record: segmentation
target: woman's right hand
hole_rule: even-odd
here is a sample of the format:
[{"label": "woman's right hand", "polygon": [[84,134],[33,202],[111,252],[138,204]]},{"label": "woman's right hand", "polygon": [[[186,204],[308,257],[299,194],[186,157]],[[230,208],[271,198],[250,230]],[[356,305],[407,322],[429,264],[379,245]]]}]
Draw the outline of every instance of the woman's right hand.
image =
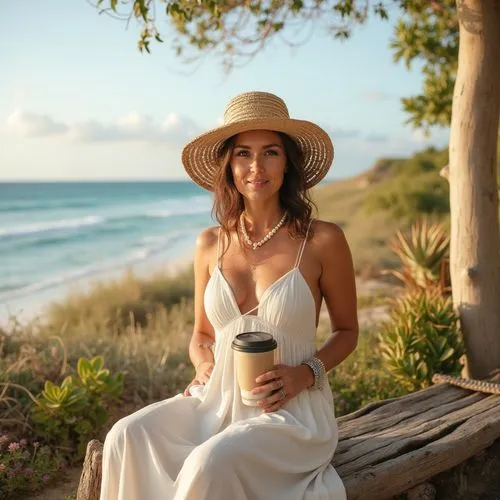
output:
[{"label": "woman's right hand", "polygon": [[184,396],[190,396],[190,387],[197,385],[205,385],[208,381],[211,375],[213,370],[214,364],[215,363],[207,361],[199,364],[197,368],[195,377],[194,378],[187,387],[184,392]]},{"label": "woman's right hand", "polygon": [[199,381],[195,378],[189,383],[189,384],[184,391],[183,395],[186,397],[187,397],[191,396],[190,392],[190,388],[193,386],[197,385],[201,385]]}]

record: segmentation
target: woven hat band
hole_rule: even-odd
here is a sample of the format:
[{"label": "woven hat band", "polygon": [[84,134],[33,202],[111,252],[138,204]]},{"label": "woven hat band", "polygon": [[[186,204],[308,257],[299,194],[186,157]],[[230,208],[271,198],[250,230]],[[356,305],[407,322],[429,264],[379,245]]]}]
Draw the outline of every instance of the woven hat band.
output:
[{"label": "woven hat band", "polygon": [[289,112],[283,100],[276,96],[262,92],[263,93],[251,93],[243,94],[234,98],[227,106],[224,115],[224,124],[227,125],[232,123],[265,118],[278,119],[289,119]]}]

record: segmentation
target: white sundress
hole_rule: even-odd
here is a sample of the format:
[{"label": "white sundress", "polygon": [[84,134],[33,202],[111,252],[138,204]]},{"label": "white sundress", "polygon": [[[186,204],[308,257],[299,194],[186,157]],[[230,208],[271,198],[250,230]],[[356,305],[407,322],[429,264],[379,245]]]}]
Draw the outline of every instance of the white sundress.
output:
[{"label": "white sundress", "polygon": [[256,309],[241,314],[232,289],[222,273],[217,249],[217,264],[206,286],[204,301],[206,313],[215,331],[215,366],[207,385],[192,387],[191,397],[179,395],[150,405],[118,421],[109,432],[104,443],[101,500],[346,500],[345,488],[331,462],[338,440],[338,429],[334,414],[332,393],[327,383],[322,390],[304,390],[277,412],[264,413],[258,408],[243,405],[236,377],[231,343],[235,335],[247,331],[267,331],[277,340],[276,362],[294,366],[315,354],[316,317],[315,302],[309,287],[299,268],[307,237],[300,247],[295,266],[266,289]]}]

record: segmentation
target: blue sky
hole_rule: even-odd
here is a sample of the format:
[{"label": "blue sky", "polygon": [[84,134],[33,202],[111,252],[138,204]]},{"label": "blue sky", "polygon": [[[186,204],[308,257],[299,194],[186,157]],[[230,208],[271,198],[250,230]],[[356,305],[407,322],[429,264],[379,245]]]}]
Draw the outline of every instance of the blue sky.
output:
[{"label": "blue sky", "polygon": [[[401,64],[394,64],[389,46],[393,24],[376,20],[355,29],[354,36],[346,42],[334,41],[319,24],[307,44],[293,50],[277,40],[245,66],[226,76],[218,59],[208,56],[195,72],[175,56],[168,43],[152,45],[152,55],[141,54],[136,48],[139,30],[133,22],[129,27],[98,12],[84,0],[18,0],[0,2],[0,180],[107,179],[186,179],[180,160],[181,145],[197,134],[220,123],[227,100],[242,91],[263,90],[275,93],[284,99],[292,117],[314,121],[328,130],[336,147],[336,159],[328,177],[339,178],[354,175],[369,168],[378,157],[410,154],[428,145],[445,146],[449,130],[436,129],[428,140],[404,124],[406,117],[401,108],[400,98],[418,92],[422,83],[418,68],[410,72]],[[162,20],[159,27],[168,35],[168,23]]]}]

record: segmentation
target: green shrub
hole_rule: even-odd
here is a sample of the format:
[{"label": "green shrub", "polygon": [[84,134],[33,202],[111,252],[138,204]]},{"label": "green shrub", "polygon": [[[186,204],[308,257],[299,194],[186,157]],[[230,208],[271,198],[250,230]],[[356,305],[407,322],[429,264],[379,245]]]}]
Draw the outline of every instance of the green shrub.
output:
[{"label": "green shrub", "polygon": [[384,210],[396,219],[411,222],[415,220],[423,214],[449,214],[449,191],[448,184],[434,172],[429,172],[414,178],[398,177],[379,187],[375,187],[367,197],[365,203],[365,207],[368,212]]},{"label": "green shrub", "polygon": [[364,203],[365,209],[370,213],[374,211],[385,211],[392,217],[405,222],[413,222],[424,214],[436,214],[441,215],[449,213],[449,185],[439,174],[440,170],[447,164],[448,160],[447,150],[439,152],[434,149],[430,148],[406,160],[397,160],[390,164],[388,178],[384,183],[374,186],[366,198]]},{"label": "green shrub", "polygon": [[100,430],[107,423],[108,417],[107,407],[110,399],[118,397],[123,391],[123,374],[110,375],[109,370],[104,368],[104,361],[102,357],[97,356],[92,359],[80,358],[77,365],[77,377],[71,375],[66,377],[59,386],[49,381],[45,382],[44,390],[36,399],[36,403],[32,410],[32,419],[36,426],[37,433],[56,446],[69,451],[76,449],[77,458],[81,458],[84,454],[86,445],[90,437]]},{"label": "green shrub", "polygon": [[381,351],[387,367],[394,379],[409,391],[415,391],[430,385],[432,381],[432,375],[437,372],[448,374],[458,374],[462,368],[461,358],[464,352],[458,319],[453,309],[451,298],[442,296],[439,290],[430,289],[411,293],[394,300],[394,306],[391,312],[391,321],[385,325],[379,335]]}]

